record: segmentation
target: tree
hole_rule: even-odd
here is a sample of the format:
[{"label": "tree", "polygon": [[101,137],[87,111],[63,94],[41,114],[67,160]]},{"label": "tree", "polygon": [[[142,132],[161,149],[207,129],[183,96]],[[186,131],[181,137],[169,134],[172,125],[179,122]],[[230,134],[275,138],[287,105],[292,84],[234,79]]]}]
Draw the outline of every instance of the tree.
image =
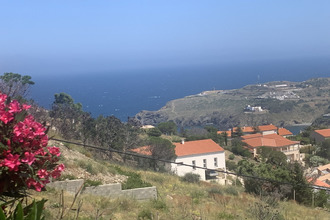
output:
[{"label": "tree", "polygon": [[252,155],[249,151],[249,150],[243,147],[244,145],[244,143],[240,140],[236,138],[234,140],[233,138],[232,145],[232,152],[237,155],[240,155],[246,157],[252,157]]},{"label": "tree", "polygon": [[253,126],[253,134],[259,133],[260,131],[259,127],[257,126]]},{"label": "tree", "polygon": [[158,124],[157,127],[163,134],[168,135],[175,135],[177,132],[177,128],[176,124],[172,121],[167,121],[169,122],[163,122]]},{"label": "tree", "polygon": [[90,113],[84,112],[83,112],[81,116],[81,123],[79,133],[84,145],[86,145],[89,139],[90,140],[96,136],[96,132],[95,127],[96,123],[94,119],[92,118]]},{"label": "tree", "polygon": [[242,128],[238,126],[234,131],[233,129],[232,136],[235,137],[239,137],[243,136],[243,132]]},{"label": "tree", "polygon": [[154,161],[153,165],[155,170],[156,170],[157,163],[155,162],[159,159],[168,160],[173,160],[176,158],[175,151],[175,147],[169,140],[157,137],[150,137],[149,142],[150,149],[152,157],[154,160]]},{"label": "tree", "polygon": [[104,117],[101,115],[96,119],[96,123],[95,127],[96,131],[95,141],[100,145],[110,150],[111,148],[118,149],[122,150],[123,133],[124,129],[124,125],[119,119],[114,116],[110,116]]},{"label": "tree", "polygon": [[278,167],[279,166],[286,166],[287,164],[287,159],[286,155],[282,152],[276,151],[271,148],[262,146],[258,149],[258,153],[260,158],[261,158],[262,162],[269,163]]},{"label": "tree", "polygon": [[[127,152],[128,150],[140,145],[141,140],[139,136],[140,132],[140,128],[130,125],[132,124],[126,123],[123,128],[123,135],[122,133],[123,139],[123,152]],[[126,160],[126,155],[124,153],[123,157],[125,163]]]},{"label": "tree", "polygon": [[253,176],[269,179],[271,181],[256,179],[258,178],[252,178],[244,177],[244,185],[247,192],[256,194],[257,195],[269,195],[276,196],[282,199],[287,198],[293,199],[294,198],[300,203],[306,204],[310,204],[311,198],[311,190],[308,186],[308,183],[304,175],[301,165],[296,162],[292,164],[288,164],[287,166],[279,166],[277,167],[272,164],[268,163],[263,163],[255,164],[245,160],[243,160],[238,163],[238,173]]},{"label": "tree", "polygon": [[160,137],[162,133],[156,126],[155,128],[151,128],[147,130],[147,134],[150,136],[155,137]]},{"label": "tree", "polygon": [[33,77],[26,75],[23,76],[17,73],[7,72],[0,76],[0,91],[3,93],[7,94],[8,97],[17,98],[15,99],[20,99],[24,98],[27,94],[28,90],[30,86],[36,84],[30,79]]},{"label": "tree", "polygon": [[52,105],[52,108],[49,115],[53,118],[52,123],[59,131],[64,138],[69,139],[79,139],[79,132],[80,120],[83,114],[82,107],[81,103],[75,103],[72,97],[68,94],[64,93],[54,95],[55,99]]},{"label": "tree", "polygon": [[330,160],[330,139],[328,139],[322,142],[318,145],[316,154],[319,156],[324,158]]}]

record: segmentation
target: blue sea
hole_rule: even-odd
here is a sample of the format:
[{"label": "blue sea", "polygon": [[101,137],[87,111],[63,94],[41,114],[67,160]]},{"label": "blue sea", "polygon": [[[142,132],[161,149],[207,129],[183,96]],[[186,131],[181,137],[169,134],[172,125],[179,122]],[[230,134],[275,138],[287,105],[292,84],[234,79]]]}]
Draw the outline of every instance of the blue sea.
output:
[{"label": "blue sea", "polygon": [[92,113],[94,117],[102,114],[103,116],[113,115],[125,122],[129,116],[133,116],[142,110],[157,110],[164,106],[168,101],[190,95],[199,93],[206,90],[236,89],[251,84],[285,80],[292,81],[303,81],[311,78],[322,77],[330,77],[330,59],[314,59],[306,59],[248,62],[240,62],[217,65],[211,65],[188,67],[144,69],[121,71],[95,72],[75,74],[70,73],[48,74],[36,76],[31,75],[36,84],[31,89],[30,96],[40,105],[49,109],[54,99],[54,94],[62,92],[70,94],[76,102],[82,103],[84,110]]}]

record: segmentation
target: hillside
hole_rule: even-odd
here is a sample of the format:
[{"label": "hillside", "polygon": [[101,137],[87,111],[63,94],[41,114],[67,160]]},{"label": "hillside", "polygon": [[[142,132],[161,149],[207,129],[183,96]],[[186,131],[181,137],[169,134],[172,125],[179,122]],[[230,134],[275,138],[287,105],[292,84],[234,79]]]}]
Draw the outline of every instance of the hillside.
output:
[{"label": "hillside", "polygon": [[[299,205],[292,201],[277,201],[269,197],[265,197],[253,196],[244,192],[244,188],[239,186],[223,186],[213,183],[202,182],[198,183],[191,183],[183,182],[179,177],[165,173],[158,173],[146,170],[139,170],[125,166],[121,166],[108,161],[98,161],[93,159],[90,152],[85,149],[71,145],[63,145],[59,143],[54,143],[60,147],[63,154],[62,161],[67,167],[65,172],[62,178],[83,178],[93,180],[91,183],[98,181],[102,183],[111,183],[110,178],[114,182],[122,182],[126,178],[117,171],[132,172],[139,174],[143,180],[157,187],[158,195],[158,199],[150,201],[138,201],[128,198],[118,198],[114,199],[100,196],[80,195],[76,198],[72,195],[64,193],[62,198],[62,192],[48,187],[47,191],[41,192],[30,191],[31,197],[39,199],[44,198],[48,200],[45,205],[45,219],[58,219],[60,213],[64,210],[64,219],[170,219],[241,219],[272,219],[292,219],[315,219],[322,220],[328,219],[329,215],[328,211],[318,208],[312,208]],[[85,165],[81,164],[83,160]]]},{"label": "hillside", "polygon": [[[206,91],[201,93],[170,101],[158,111],[143,111],[134,116],[144,124],[149,124],[154,125],[166,121],[174,121],[179,127],[194,126],[201,126],[209,124],[213,124],[220,129],[226,129],[235,126],[241,126],[273,123],[278,126],[284,126],[303,123],[311,123],[317,118],[326,112],[330,104],[330,78],[318,78],[300,82],[290,82],[286,81],[265,83],[256,85],[248,85],[239,89]],[[264,111],[248,111],[244,109],[248,106],[260,106]]]}]

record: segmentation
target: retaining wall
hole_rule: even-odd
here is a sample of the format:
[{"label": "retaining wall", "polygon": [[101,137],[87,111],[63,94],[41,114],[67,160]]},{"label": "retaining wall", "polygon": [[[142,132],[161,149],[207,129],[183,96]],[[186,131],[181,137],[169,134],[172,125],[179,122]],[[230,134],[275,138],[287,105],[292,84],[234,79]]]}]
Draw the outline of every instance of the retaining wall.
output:
[{"label": "retaining wall", "polygon": [[[123,191],[120,182],[115,184],[108,184],[96,186],[86,187],[82,190],[81,194],[88,194],[108,197],[112,198],[125,197],[129,197],[138,200],[142,200],[157,199],[157,189],[155,186],[151,187],[140,188],[124,190]],[[64,190],[68,192],[73,194],[77,193],[84,183],[83,178],[78,180],[73,180],[59,181],[48,184],[47,186],[52,188]]]}]

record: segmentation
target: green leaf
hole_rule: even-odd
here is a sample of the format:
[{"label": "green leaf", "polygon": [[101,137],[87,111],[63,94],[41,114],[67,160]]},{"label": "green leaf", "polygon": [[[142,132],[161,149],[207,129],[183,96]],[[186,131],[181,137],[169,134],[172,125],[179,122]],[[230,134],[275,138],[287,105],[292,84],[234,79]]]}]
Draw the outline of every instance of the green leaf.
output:
[{"label": "green leaf", "polygon": [[35,201],[33,201],[33,202],[30,207],[30,204],[29,206],[30,208],[28,210],[28,214],[26,218],[26,220],[37,220],[36,215],[37,217],[36,212],[37,214],[37,207]]},{"label": "green leaf", "polygon": [[1,207],[0,208],[0,220],[6,220],[7,219]]},{"label": "green leaf", "polygon": [[14,215],[14,219],[17,220],[21,220],[25,219],[22,217],[24,217],[23,210],[21,202],[20,201],[16,207]]},{"label": "green leaf", "polygon": [[43,211],[44,205],[47,200],[46,199],[42,199],[41,201],[36,202],[37,210],[37,214],[36,218],[37,217],[36,219],[40,220],[41,219],[41,215]]}]

